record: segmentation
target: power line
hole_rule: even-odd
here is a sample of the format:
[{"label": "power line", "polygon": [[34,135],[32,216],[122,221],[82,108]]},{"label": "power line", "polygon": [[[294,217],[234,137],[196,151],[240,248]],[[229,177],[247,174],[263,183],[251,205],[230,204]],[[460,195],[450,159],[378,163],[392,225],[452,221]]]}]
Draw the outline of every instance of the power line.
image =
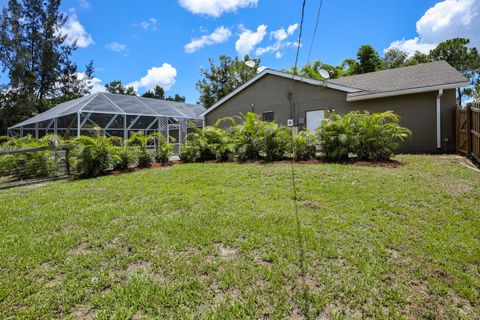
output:
[{"label": "power line", "polygon": [[[304,300],[303,312],[305,316],[309,317],[309,311],[308,294],[305,279],[306,268],[305,263],[305,250],[304,241],[302,236],[300,219],[298,211],[296,178],[293,155],[294,135],[296,130],[294,122],[294,127],[292,127],[291,142],[292,147],[291,172],[291,179],[293,195],[293,201],[296,229],[296,234],[298,242],[299,254],[299,263],[300,275],[302,283],[303,296]],[[292,93],[289,97],[291,108],[292,119],[295,123],[295,96],[294,94],[298,63],[299,56],[303,31],[304,16],[305,10],[306,0],[303,0],[301,13],[301,17],[295,62],[292,78],[293,84]]]},{"label": "power line", "polygon": [[295,81],[295,76],[297,72],[297,70],[299,55],[301,44],[301,40],[303,32],[304,14],[305,10],[306,0],[303,0],[302,8],[301,13],[301,18],[299,32],[299,36],[297,44],[296,56],[295,61],[293,76],[293,80]]},{"label": "power line", "polygon": [[310,58],[312,50],[315,40],[319,22],[320,15],[323,3],[323,0],[320,0],[319,6],[317,14],[315,26],[314,31],[312,38],[311,44],[309,50],[307,61],[307,65],[310,61]]}]

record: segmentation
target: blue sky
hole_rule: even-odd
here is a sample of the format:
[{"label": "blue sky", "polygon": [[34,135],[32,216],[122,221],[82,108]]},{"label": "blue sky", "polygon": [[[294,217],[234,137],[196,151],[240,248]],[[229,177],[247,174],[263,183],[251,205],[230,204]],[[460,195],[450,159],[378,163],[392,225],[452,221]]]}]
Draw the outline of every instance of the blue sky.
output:
[{"label": "blue sky", "polygon": [[[169,89],[166,94],[179,93],[186,96],[188,102],[196,102],[199,95],[195,88],[195,83],[200,77],[200,68],[208,66],[208,57],[216,58],[222,54],[233,56],[249,51],[252,56],[260,55],[261,65],[277,69],[287,68],[294,64],[295,46],[299,30],[295,27],[300,21],[301,0],[139,0],[135,1],[75,0],[63,0],[62,10],[70,14],[71,19],[64,28],[71,38],[78,38],[79,47],[73,56],[81,71],[90,59],[95,62],[97,90],[110,81],[119,79],[125,84],[134,84],[140,94],[157,83]],[[392,45],[412,52],[416,49],[427,51],[435,44],[451,36],[467,36],[478,38],[480,27],[478,18],[465,22],[465,16],[479,11],[479,0],[364,0],[324,0],[317,36],[313,46],[311,59],[320,59],[326,63],[337,64],[347,57],[354,57],[359,46],[363,44],[371,44],[380,52]],[[316,13],[320,0],[307,0],[300,64],[305,64],[312,37]],[[186,47],[193,40],[198,40]]]}]

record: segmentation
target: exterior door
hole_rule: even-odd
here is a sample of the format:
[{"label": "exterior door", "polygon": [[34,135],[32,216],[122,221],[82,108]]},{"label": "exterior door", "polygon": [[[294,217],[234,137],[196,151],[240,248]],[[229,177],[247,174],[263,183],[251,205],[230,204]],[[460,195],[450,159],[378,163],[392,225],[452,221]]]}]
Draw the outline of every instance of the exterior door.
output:
[{"label": "exterior door", "polygon": [[312,111],[307,111],[306,114],[306,126],[307,130],[313,133],[314,133],[324,119],[325,117],[325,111],[323,110],[314,110]]}]

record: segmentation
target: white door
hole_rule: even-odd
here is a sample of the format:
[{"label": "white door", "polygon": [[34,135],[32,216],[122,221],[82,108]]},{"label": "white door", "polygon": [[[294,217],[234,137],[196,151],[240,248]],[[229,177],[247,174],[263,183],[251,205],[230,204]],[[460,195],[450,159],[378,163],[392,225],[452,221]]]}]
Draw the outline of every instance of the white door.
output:
[{"label": "white door", "polygon": [[315,133],[317,128],[318,128],[325,117],[325,113],[324,110],[316,110],[312,111],[307,111],[306,114],[306,126],[307,130],[313,133]]}]

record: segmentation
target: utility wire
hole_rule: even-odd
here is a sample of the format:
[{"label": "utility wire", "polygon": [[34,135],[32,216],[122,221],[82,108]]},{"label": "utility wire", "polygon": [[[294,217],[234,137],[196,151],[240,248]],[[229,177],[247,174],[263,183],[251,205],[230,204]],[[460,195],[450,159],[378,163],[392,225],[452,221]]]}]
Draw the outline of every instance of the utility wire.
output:
[{"label": "utility wire", "polygon": [[[305,262],[305,247],[303,237],[301,231],[301,225],[298,211],[296,178],[293,155],[295,127],[295,123],[292,129],[291,140],[292,149],[291,170],[291,179],[293,194],[293,201],[296,229],[296,234],[298,242],[299,252],[299,265],[302,287],[304,304],[302,309],[304,314],[308,319],[309,313],[308,292],[305,283],[305,275],[306,271]],[[292,95],[290,96],[291,110],[292,117],[295,122],[295,93],[297,70],[302,37],[306,0],[303,0],[301,12],[301,19],[300,23],[299,34],[296,51],[295,63],[292,77],[293,85]]]},{"label": "utility wire", "polygon": [[315,40],[319,22],[320,15],[323,3],[323,0],[320,0],[319,6],[316,19],[314,31],[312,38],[311,44],[310,46],[308,55],[307,60],[307,65],[310,61],[310,59],[312,50]]}]

